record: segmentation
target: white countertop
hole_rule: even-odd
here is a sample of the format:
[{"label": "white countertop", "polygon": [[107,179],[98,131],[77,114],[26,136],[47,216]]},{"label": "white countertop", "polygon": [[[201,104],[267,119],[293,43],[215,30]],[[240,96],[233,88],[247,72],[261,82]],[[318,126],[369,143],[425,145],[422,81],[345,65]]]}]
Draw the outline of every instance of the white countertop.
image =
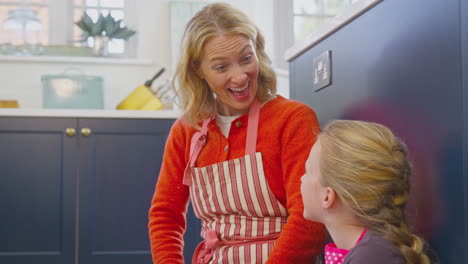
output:
[{"label": "white countertop", "polygon": [[183,113],[179,110],[169,110],[151,111],[129,110],[103,110],[85,109],[81,110],[61,109],[0,109],[0,117],[10,116],[11,117],[73,117],[96,118],[132,118],[155,119],[176,119]]}]

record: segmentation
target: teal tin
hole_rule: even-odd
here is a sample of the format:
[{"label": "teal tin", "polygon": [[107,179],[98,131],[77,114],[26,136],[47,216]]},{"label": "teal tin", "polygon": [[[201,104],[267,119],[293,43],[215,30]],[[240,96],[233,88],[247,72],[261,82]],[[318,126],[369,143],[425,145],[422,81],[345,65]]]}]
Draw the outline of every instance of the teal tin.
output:
[{"label": "teal tin", "polygon": [[103,79],[99,76],[92,76],[81,74],[72,74],[62,73],[64,74],[50,75],[44,75],[41,77],[43,92],[43,108],[66,109],[104,109],[103,90]]}]

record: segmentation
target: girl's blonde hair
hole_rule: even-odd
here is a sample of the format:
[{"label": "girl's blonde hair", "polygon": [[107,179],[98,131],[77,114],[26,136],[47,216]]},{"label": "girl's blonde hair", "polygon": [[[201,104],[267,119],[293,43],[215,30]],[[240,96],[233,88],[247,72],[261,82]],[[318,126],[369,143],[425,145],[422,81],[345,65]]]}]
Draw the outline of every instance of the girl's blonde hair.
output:
[{"label": "girl's blonde hair", "polygon": [[390,129],[380,124],[360,121],[336,120],[327,125],[319,137],[322,150],[320,157],[320,169],[322,177],[322,185],[333,188],[341,199],[348,204],[357,217],[366,227],[390,241],[398,247],[408,263],[431,263],[428,257],[424,252],[424,242],[417,236],[410,233],[404,214],[404,208],[409,197],[411,169],[405,144],[394,136]]},{"label": "girl's blonde hair", "polygon": [[240,34],[245,36],[251,40],[255,45],[255,51],[258,57],[259,67],[257,98],[263,102],[273,97],[276,93],[276,77],[274,72],[270,65],[272,63],[264,51],[265,45],[264,38],[259,30],[249,19],[245,14],[227,4],[219,3],[214,3],[205,7],[194,16],[188,23],[186,27],[183,39],[181,54],[175,74],[173,86],[178,88],[177,94],[179,98],[181,106],[184,110],[183,118],[190,124],[196,127],[199,127],[198,123],[204,119],[212,116],[215,112],[215,96],[206,82],[199,77],[194,70],[194,65],[199,65],[204,45],[211,39],[217,36],[224,35],[235,35]]}]

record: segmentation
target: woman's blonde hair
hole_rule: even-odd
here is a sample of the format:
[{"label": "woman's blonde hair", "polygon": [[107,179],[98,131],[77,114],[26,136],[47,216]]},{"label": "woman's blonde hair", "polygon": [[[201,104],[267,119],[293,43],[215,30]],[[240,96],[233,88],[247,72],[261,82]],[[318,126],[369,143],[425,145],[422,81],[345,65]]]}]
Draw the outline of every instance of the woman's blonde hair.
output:
[{"label": "woman's blonde hair", "polygon": [[188,23],[186,27],[183,39],[181,54],[175,74],[173,86],[178,88],[177,94],[179,98],[181,106],[184,110],[184,119],[190,124],[197,127],[199,122],[215,113],[215,97],[208,84],[197,75],[193,68],[194,65],[198,65],[202,56],[203,47],[209,40],[217,36],[224,35],[235,35],[240,34],[245,36],[251,40],[255,45],[255,51],[258,57],[259,67],[257,98],[262,102],[272,98],[276,93],[276,77],[274,72],[270,65],[272,63],[264,51],[265,45],[264,38],[259,30],[249,19],[245,14],[227,4],[221,3],[214,3],[205,7],[194,16]]},{"label": "woman's blonde hair", "polygon": [[410,233],[404,214],[404,208],[408,200],[410,188],[411,165],[408,159],[407,149],[404,143],[394,136],[390,129],[380,124],[360,121],[336,120],[328,124],[319,136],[322,151],[320,157],[320,169],[322,177],[321,185],[333,188],[341,199],[348,204],[361,223],[371,230],[392,242],[398,247],[408,263],[431,263],[428,257],[424,252],[424,241],[417,236]]}]

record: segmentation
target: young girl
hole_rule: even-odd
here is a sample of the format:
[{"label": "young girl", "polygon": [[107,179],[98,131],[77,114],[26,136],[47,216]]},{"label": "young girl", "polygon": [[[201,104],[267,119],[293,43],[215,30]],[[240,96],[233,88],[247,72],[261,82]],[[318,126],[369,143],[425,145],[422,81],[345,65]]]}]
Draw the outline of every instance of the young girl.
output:
[{"label": "young girl", "polygon": [[388,128],[379,124],[359,121],[336,120],[326,126],[313,147],[306,163],[306,173],[302,178],[301,191],[304,203],[304,218],[324,223],[333,241],[325,247],[325,264],[368,264],[430,263],[428,256],[423,252],[424,244],[420,238],[410,233],[404,215],[404,209],[409,193],[409,178],[411,174],[411,167],[407,157],[407,150],[404,144],[394,136]]}]

